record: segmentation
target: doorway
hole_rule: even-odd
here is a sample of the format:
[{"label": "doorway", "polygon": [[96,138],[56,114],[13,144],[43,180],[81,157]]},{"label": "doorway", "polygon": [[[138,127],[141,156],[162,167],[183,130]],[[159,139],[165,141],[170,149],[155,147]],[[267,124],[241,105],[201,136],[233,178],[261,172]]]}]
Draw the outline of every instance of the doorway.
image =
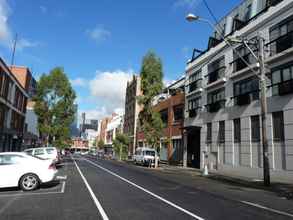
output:
[{"label": "doorway", "polygon": [[192,127],[187,129],[187,166],[200,169],[201,156],[200,149],[200,132],[201,128],[199,127]]}]

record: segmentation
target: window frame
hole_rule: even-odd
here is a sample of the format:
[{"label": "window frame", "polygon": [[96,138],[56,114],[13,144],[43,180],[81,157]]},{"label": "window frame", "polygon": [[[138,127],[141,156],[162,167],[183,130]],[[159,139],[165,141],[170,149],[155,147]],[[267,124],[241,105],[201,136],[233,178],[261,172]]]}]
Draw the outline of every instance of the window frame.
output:
[{"label": "window frame", "polygon": [[241,143],[241,118],[237,118],[233,119],[233,131],[234,143]]}]

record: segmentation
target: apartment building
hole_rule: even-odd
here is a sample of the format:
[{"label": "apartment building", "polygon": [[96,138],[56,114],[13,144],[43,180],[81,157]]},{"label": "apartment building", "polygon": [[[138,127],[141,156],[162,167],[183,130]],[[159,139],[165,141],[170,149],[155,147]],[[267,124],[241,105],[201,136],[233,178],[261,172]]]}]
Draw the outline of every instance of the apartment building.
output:
[{"label": "apartment building", "polygon": [[[183,164],[183,138],[182,131],[183,133],[184,113],[184,107],[185,97],[184,92],[185,80],[184,76],[164,89],[162,93],[155,97],[153,101],[153,110],[160,113],[162,120],[164,124],[163,134],[161,138],[159,147],[158,152],[160,156],[160,160],[167,162],[171,164]],[[137,134],[137,138],[138,146],[141,147],[146,146],[144,134],[141,129]]]},{"label": "apartment building", "polygon": [[4,61],[0,57],[0,151],[19,151],[21,148],[23,138],[25,115],[26,111],[26,107],[28,95],[28,89],[30,81],[30,77],[23,77],[19,82],[17,75],[12,72],[10,68],[6,65]]},{"label": "apartment building", "polygon": [[129,156],[131,156],[134,154],[136,142],[136,136],[138,117],[140,110],[141,112],[141,108],[138,103],[137,96],[141,95],[140,78],[141,77],[137,76],[133,75],[133,76],[132,80],[127,82],[126,92],[125,103],[125,114],[123,132],[124,133],[130,136],[130,141],[128,151]]},{"label": "apartment building", "polygon": [[206,164],[210,169],[235,172],[239,175],[250,175],[258,177],[262,177],[262,154],[259,81],[255,75],[240,57],[246,60],[255,71],[259,71],[257,61],[246,47],[242,45],[233,45],[234,50],[221,39],[221,35],[233,37],[238,36],[244,37],[252,42],[249,47],[258,55],[258,47],[253,42],[258,34],[265,39],[265,58],[267,82],[267,92],[266,90],[268,108],[267,123],[267,134],[269,145],[269,151],[270,165],[272,176],[284,177],[293,176],[293,140],[291,136],[293,132],[293,0],[246,0],[234,9],[217,24],[218,29],[222,30],[221,34],[217,33],[209,39],[208,49],[197,56],[194,55],[186,67],[186,91],[184,133],[185,144],[184,153],[184,165],[201,168]]}]

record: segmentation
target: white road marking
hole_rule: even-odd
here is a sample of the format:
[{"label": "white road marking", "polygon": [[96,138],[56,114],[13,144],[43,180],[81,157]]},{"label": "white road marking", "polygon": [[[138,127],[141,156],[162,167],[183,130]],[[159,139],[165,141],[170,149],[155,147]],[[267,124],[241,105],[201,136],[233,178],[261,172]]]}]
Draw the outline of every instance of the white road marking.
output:
[{"label": "white road marking", "polygon": [[66,180],[67,178],[67,176],[56,176],[56,179],[59,180]]},{"label": "white road marking", "polygon": [[77,169],[85,184],[93,200],[101,215],[103,219],[104,220],[109,220],[109,219],[103,208],[93,192],[91,188],[83,174],[77,164],[74,158],[74,162]]},{"label": "white road marking", "polygon": [[61,193],[64,193],[65,191],[65,187],[66,183],[65,180],[62,184]]},{"label": "white road marking", "polygon": [[18,198],[16,197],[15,197],[11,199],[2,207],[1,207],[0,211],[0,215],[9,207],[10,207],[13,202]]},{"label": "white road marking", "polygon": [[253,206],[258,208],[262,209],[275,213],[286,216],[293,218],[293,214],[292,214],[285,212],[270,208],[254,203],[245,201],[240,201],[243,203],[247,205]]},{"label": "white road marking", "polygon": [[136,184],[126,179],[111,171],[89,160],[85,158],[84,159],[84,160],[99,168],[112,175],[120,179],[137,188],[143,191],[160,200],[177,209],[194,218],[200,220],[204,220],[203,218],[198,216],[191,212],[179,206],[174,203],[169,201],[158,195]]},{"label": "white road marking", "polygon": [[64,182],[66,181],[62,182],[61,190],[60,191],[52,192],[37,192],[33,193],[25,192],[20,193],[6,194],[0,194],[0,198],[3,197],[10,197],[23,196],[27,196],[42,195],[59,194],[63,194],[65,191],[66,182]]}]

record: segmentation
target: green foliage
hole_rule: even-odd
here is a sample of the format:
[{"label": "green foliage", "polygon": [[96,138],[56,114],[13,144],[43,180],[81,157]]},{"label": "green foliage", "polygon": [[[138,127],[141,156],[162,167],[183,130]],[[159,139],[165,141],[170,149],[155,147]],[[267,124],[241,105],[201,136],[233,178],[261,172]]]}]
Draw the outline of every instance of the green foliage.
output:
[{"label": "green foliage", "polygon": [[115,154],[119,156],[119,160],[125,159],[127,158],[128,148],[128,147],[130,140],[128,136],[129,135],[123,134],[117,134],[115,140],[113,140],[113,143]]},{"label": "green foliage", "polygon": [[103,149],[104,147],[104,141],[102,139],[98,141],[98,147],[99,149]]},{"label": "green foliage", "polygon": [[162,90],[163,86],[162,77],[163,79],[162,64],[160,58],[157,57],[155,53],[150,51],[145,55],[143,59],[142,66],[140,74],[141,80],[141,85],[142,95],[138,97],[139,104],[143,106],[143,110],[140,113],[139,117],[141,125],[145,135],[146,140],[149,145],[154,148],[159,144],[160,139],[162,135],[162,131],[164,126],[159,113],[153,111],[152,105],[152,101],[155,96],[159,94]]},{"label": "green foliage", "polygon": [[75,113],[74,105],[74,101],[76,96],[66,75],[63,69],[64,68],[56,67],[47,74],[43,74],[38,82],[37,87],[37,93],[34,99],[35,103],[35,111],[38,117],[38,127],[40,132],[42,136],[47,138],[48,143],[52,144],[53,143],[58,147],[65,147],[66,143],[69,138],[69,125],[73,122]]}]

